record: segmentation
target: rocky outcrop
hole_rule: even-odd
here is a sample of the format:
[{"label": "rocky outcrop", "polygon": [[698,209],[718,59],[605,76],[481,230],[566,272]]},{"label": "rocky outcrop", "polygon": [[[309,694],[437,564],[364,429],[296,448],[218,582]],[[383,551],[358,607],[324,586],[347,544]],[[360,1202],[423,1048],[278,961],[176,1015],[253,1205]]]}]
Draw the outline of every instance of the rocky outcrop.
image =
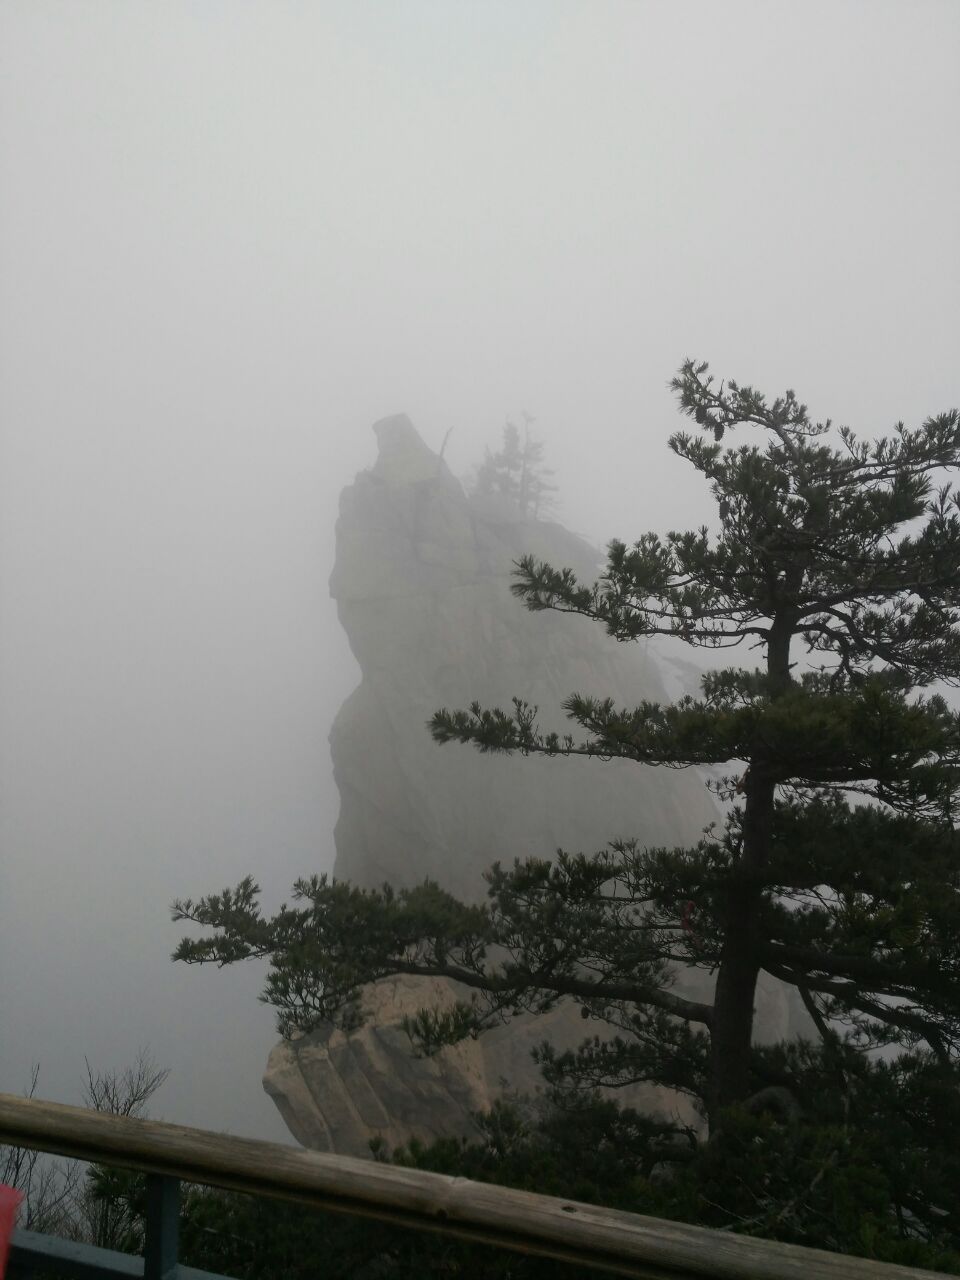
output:
[{"label": "rocky outcrop", "polygon": [[452,991],[449,983],[397,977],[375,985],[368,992],[366,1026],[348,1035],[329,1026],[296,1040],[282,1042],[272,1053],[264,1084],[294,1136],[308,1148],[354,1155],[368,1155],[370,1138],[378,1137],[392,1149],[416,1136],[425,1141],[470,1131],[472,1112],[488,1108],[493,1098],[478,1041],[468,1041],[427,1060],[415,1058],[399,1019],[425,1006],[446,1003]]},{"label": "rocky outcrop", "polygon": [[439,706],[507,705],[515,693],[538,706],[545,728],[568,729],[560,704],[573,691],[610,696],[622,706],[666,696],[656,668],[638,646],[618,645],[587,619],[526,610],[509,592],[513,562],[526,551],[557,565],[568,565],[591,582],[600,561],[595,549],[557,524],[527,521],[508,509],[472,502],[441,460],[425,446],[405,417],[376,424],[380,456],[342,495],[331,591],[363,677],[342,708],[331,733],[334,776],[342,799],[336,833],[336,875],[365,885],[410,884],[431,876],[457,895],[476,900],[484,895],[483,872],[492,862],[531,855],[549,856],[558,848],[594,850],[616,837],[640,836],[650,844],[694,837],[718,814],[700,778],[691,772],[642,769],[628,762],[481,756],[471,748],[435,745],[425,726]]},{"label": "rocky outcrop", "polygon": [[[510,592],[513,561],[526,552],[592,581],[601,560],[593,548],[555,523],[527,520],[510,507],[472,499],[404,416],[377,423],[378,459],[342,495],[331,591],[363,677],[338,714],[331,735],[334,774],[342,802],[335,833],[337,877],[368,886],[414,884],[429,876],[463,899],[484,897],[483,871],[495,861],[553,854],[556,849],[595,851],[611,839],[636,837],[650,845],[691,843],[719,813],[697,772],[647,768],[621,761],[501,757],[432,741],[425,724],[439,706],[508,705],[514,693],[539,706],[543,728],[567,729],[560,704],[572,691],[610,697],[622,707],[667,698],[657,659],[639,645],[619,645],[584,618],[526,611]],[[454,997],[451,986],[406,979],[368,992],[369,1024],[351,1035],[326,1030],[276,1047],[264,1081],[295,1136],[308,1146],[362,1154],[374,1135],[390,1143],[470,1131],[470,1111],[487,1106],[505,1086],[531,1091],[539,1080],[528,1051],[543,1037],[568,1046],[582,1039],[583,1022],[562,1007],[544,1018],[521,1020],[428,1061],[414,1059],[399,1022],[404,1013]],[[792,1033],[796,1010],[775,984],[761,993],[757,1026],[768,1040]],[[676,1110],[678,1100],[662,1091],[642,1090],[629,1100],[634,1104]],[[710,982],[692,973],[682,984]]]}]

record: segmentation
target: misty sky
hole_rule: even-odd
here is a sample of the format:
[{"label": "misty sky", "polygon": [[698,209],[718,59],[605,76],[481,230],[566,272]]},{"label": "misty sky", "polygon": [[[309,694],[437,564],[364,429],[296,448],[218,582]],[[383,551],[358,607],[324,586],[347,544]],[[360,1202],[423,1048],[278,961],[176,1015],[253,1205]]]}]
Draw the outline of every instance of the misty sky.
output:
[{"label": "misty sky", "polygon": [[774,392],[792,385],[813,410],[871,434],[959,403],[960,168],[959,7],[954,0],[661,3],[545,0],[164,0],[0,0],[0,1090],[18,1091],[39,1060],[42,1096],[76,1102],[84,1064],[123,1067],[145,1043],[173,1073],[154,1109],[169,1119],[285,1140],[286,1132],[259,1086],[274,1016],[254,1001],[261,974],[173,967],[172,897],[218,889],[253,870],[276,906],[296,875],[330,866],[336,806],[326,733],[357,673],[327,594],[338,493],[374,457],[373,420],[406,411],[434,448],[453,427],[445,457],[465,474],[510,414],[534,413],[561,491],[560,519],[597,542],[709,519],[707,496],[663,446],[678,422],[665,384],[685,354]]}]

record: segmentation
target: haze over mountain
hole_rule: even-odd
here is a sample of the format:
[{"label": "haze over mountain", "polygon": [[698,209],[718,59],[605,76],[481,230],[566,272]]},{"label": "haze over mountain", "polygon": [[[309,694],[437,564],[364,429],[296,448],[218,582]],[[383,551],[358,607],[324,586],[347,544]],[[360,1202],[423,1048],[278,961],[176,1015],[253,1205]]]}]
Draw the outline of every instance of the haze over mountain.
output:
[{"label": "haze over mountain", "polygon": [[275,1032],[255,968],[217,973],[173,967],[170,900],[218,889],[254,871],[275,907],[299,873],[332,866],[337,803],[326,736],[358,673],[328,594],[338,493],[373,457],[371,422],[405,411],[428,443],[461,476],[495,443],[505,415],[532,412],[560,489],[560,521],[593,542],[710,520],[710,502],[664,445],[678,423],[665,383],[687,353],[773,392],[792,385],[814,410],[872,434],[957,404],[958,167],[955,59],[960,10],[938,1],[702,4],[547,0],[471,3],[264,0],[126,5],[90,0],[6,0],[0,17],[0,1088],[18,1090],[38,1060],[44,1097],[78,1101],[84,1061],[122,1068],[145,1042],[173,1073],[155,1105],[167,1118],[284,1139],[259,1077]]}]

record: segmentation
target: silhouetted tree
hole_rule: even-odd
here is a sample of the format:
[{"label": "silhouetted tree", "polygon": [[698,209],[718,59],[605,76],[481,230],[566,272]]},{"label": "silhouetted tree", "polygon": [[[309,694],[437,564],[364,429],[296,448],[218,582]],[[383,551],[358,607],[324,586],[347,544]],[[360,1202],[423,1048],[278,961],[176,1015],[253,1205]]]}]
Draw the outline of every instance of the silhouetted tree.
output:
[{"label": "silhouetted tree", "polygon": [[[74,1212],[76,1237],[101,1247],[129,1253],[142,1253],[145,1233],[146,1183],[145,1175],[111,1165],[93,1164],[86,1170],[85,1179],[76,1199]],[[157,1067],[146,1048],[141,1048],[133,1065],[121,1071],[95,1071],[86,1061],[87,1081],[84,1091],[84,1102],[87,1107],[106,1114],[139,1118],[146,1116],[147,1104],[169,1076],[169,1069]]]},{"label": "silhouetted tree", "polygon": [[531,436],[531,427],[535,419],[524,411],[522,431],[515,423],[508,420],[503,430],[503,441],[501,449],[494,453],[487,449],[484,461],[477,470],[473,491],[476,495],[497,497],[516,506],[521,515],[537,519],[552,503],[551,495],[557,488],[546,479],[553,473],[543,465],[544,445]]},{"label": "silhouetted tree", "polygon": [[[144,1175],[111,1166],[96,1164],[85,1166],[74,1160],[57,1160],[36,1151],[10,1146],[0,1148],[0,1181],[23,1192],[23,1200],[17,1217],[20,1228],[55,1235],[129,1253],[141,1253],[143,1245],[146,1184]],[[83,1104],[90,1109],[114,1115],[144,1117],[148,1102],[166,1080],[170,1070],[156,1067],[146,1047],[139,1049],[135,1063],[121,1071],[95,1071],[89,1062],[85,1061],[87,1077],[83,1092]],[[26,1097],[34,1097],[39,1079],[39,1066],[34,1066]]]}]

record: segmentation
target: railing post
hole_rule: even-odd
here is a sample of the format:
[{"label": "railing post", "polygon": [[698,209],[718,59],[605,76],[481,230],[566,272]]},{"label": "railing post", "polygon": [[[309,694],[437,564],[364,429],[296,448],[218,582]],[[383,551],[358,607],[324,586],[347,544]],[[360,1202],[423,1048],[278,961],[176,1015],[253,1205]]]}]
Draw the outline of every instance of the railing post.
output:
[{"label": "railing post", "polygon": [[148,1173],[146,1199],[146,1231],[144,1253],[144,1280],[175,1280],[177,1272],[179,1217],[180,1183],[178,1178]]}]

